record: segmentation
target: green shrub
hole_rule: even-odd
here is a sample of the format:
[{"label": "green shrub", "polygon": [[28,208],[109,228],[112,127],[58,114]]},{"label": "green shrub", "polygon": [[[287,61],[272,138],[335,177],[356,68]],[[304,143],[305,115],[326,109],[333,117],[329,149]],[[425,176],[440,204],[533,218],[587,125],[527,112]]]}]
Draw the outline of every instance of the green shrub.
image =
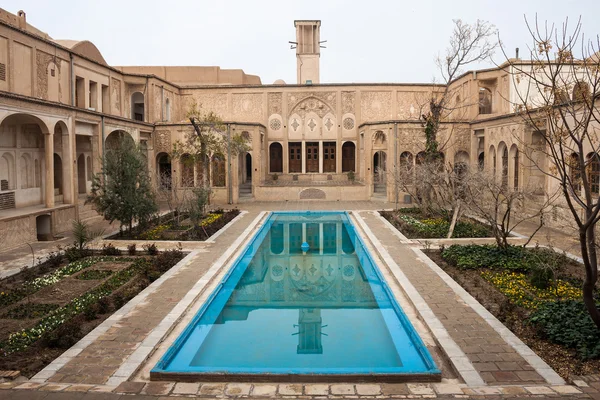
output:
[{"label": "green shrub", "polygon": [[158,250],[157,246],[153,243],[151,244],[145,244],[141,247],[143,247],[143,249],[147,251],[149,255],[153,255],[153,256],[158,254]]},{"label": "green shrub", "polygon": [[535,287],[539,289],[547,289],[552,283],[555,278],[555,274],[554,270],[546,265],[536,265],[532,267],[530,277],[530,283]]},{"label": "green shrub", "polygon": [[500,248],[495,245],[451,245],[443,250],[442,254],[442,258],[450,264],[461,269],[473,269],[486,268],[527,272],[539,265],[553,263],[563,264],[567,262],[566,256],[557,253],[551,250],[542,248],[524,248],[520,246],[510,246],[507,248]]},{"label": "green shrub", "polygon": [[120,250],[115,247],[112,243],[107,243],[109,244],[103,244],[103,246],[101,252],[104,255],[112,256],[116,256],[121,255],[121,254]]},{"label": "green shrub", "polygon": [[132,256],[135,256],[137,252],[136,248],[136,244],[134,243],[131,244],[127,246],[128,254]]},{"label": "green shrub", "polygon": [[543,335],[553,342],[576,350],[579,357],[583,360],[600,358],[600,332],[593,322],[583,302],[570,300],[570,301],[551,302],[541,305],[535,313],[529,318],[529,322],[533,324]]}]

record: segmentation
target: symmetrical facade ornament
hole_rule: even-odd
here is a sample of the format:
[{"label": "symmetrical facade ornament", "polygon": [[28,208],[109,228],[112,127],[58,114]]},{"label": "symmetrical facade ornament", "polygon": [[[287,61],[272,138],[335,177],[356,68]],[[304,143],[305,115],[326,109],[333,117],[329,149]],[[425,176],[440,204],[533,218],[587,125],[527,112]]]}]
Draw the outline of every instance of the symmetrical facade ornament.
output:
[{"label": "symmetrical facade ornament", "polygon": [[303,119],[308,112],[314,112],[321,118],[329,112],[335,114],[336,110],[335,106],[336,102],[336,92],[306,92],[302,93],[288,93],[288,114],[291,115],[295,113],[299,114]]}]

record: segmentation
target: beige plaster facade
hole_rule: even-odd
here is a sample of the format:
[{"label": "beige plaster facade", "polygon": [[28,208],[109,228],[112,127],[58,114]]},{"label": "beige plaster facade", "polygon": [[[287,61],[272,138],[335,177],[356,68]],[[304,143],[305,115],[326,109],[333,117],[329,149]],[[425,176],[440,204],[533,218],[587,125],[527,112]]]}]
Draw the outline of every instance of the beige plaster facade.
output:
[{"label": "beige plaster facade", "polygon": [[[233,156],[227,174],[227,160],[212,160],[210,180],[217,203],[235,203],[244,199],[269,200],[323,199],[328,200],[368,200],[375,196],[394,202],[397,192],[388,178],[380,178],[376,171],[393,168],[403,153],[410,152],[412,163],[425,146],[419,117],[432,92],[443,90],[443,86],[417,83],[329,84],[320,83],[320,21],[295,21],[298,84],[263,84],[259,77],[236,70],[194,66],[172,67],[161,66],[115,67],[107,65],[99,50],[89,41],[59,41],[27,24],[24,11],[14,15],[0,9],[0,222],[0,226],[16,219],[28,238],[55,232],[64,228],[63,217],[66,211],[76,216],[85,194],[89,191],[93,174],[99,172],[99,160],[107,143],[121,133],[129,135],[147,150],[148,168],[159,187],[159,173],[167,171],[176,179],[181,179],[184,166],[170,163],[167,156],[176,140],[182,140],[192,128],[185,116],[192,102],[200,103],[203,110],[215,112],[224,120],[232,133],[248,132],[251,148],[247,153]],[[468,72],[453,82],[459,111],[443,124],[442,135],[451,135],[445,150],[446,161],[482,162],[487,169],[494,162],[500,171],[505,147],[514,160],[518,147],[514,132],[526,138],[528,134],[513,116],[509,101],[515,88],[511,85],[508,73],[500,69]],[[523,182],[525,168],[516,168],[513,159],[508,168],[510,182]],[[543,174],[531,173],[532,179],[544,180]],[[356,181],[349,181],[348,171],[355,172]],[[486,107],[481,107],[481,95],[486,96]]]}]

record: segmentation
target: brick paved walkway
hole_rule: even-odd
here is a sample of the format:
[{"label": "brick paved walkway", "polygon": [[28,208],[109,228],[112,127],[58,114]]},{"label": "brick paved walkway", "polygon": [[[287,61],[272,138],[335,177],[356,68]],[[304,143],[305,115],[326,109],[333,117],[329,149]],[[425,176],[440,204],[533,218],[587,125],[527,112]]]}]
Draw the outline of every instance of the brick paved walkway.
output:
[{"label": "brick paved walkway", "polygon": [[428,266],[416,259],[415,254],[409,246],[400,243],[399,238],[391,234],[390,230],[379,217],[370,212],[364,212],[360,215],[386,250],[419,293],[447,331],[450,336],[463,352],[484,381],[488,384],[528,384],[545,383],[544,378],[537,373],[532,366],[507,343],[505,339],[468,305],[457,296],[453,289],[432,270]]}]

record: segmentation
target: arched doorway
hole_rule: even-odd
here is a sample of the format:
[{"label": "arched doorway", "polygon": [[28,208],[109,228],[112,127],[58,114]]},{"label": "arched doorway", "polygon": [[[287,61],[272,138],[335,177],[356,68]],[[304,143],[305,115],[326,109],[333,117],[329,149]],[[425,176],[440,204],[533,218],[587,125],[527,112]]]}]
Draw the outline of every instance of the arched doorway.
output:
[{"label": "arched doorway", "polygon": [[356,150],[356,145],[352,142],[345,142],[342,146],[342,172],[349,172],[351,171],[356,172],[355,156]]},{"label": "arched doorway", "polygon": [[246,167],[246,174],[245,178],[246,182],[251,181],[252,179],[252,157],[250,153],[246,153],[245,159]]},{"label": "arched doorway", "polygon": [[58,154],[54,153],[54,187],[55,195],[63,195],[63,178],[62,180],[63,175],[62,160]]},{"label": "arched doorway", "polygon": [[373,157],[373,165],[374,181],[377,183],[381,183],[385,184],[386,160],[387,156],[385,151],[380,150],[375,153]]},{"label": "arched doorway", "polygon": [[166,153],[159,153],[157,156],[157,167],[159,188],[163,190],[171,190],[172,176],[171,161],[169,155]]},{"label": "arched doorway", "polygon": [[85,194],[86,192],[86,169],[85,156],[84,154],[80,154],[77,160],[78,185],[78,193],[81,194]]}]

